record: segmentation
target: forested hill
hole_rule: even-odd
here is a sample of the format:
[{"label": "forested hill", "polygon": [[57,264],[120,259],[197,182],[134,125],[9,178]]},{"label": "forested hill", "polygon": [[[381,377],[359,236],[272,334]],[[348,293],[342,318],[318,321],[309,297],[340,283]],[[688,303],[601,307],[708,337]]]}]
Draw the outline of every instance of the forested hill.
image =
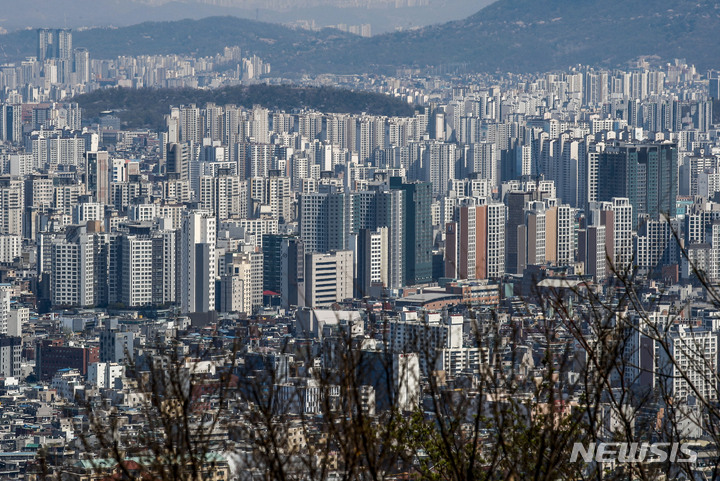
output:
[{"label": "forested hill", "polygon": [[301,108],[315,109],[323,112],[344,113],[366,113],[374,115],[401,116],[413,116],[413,107],[400,100],[380,93],[361,92],[325,87],[300,87],[285,85],[279,86],[261,84],[257,85],[230,87],[212,90],[196,89],[136,89],[118,88],[102,89],[73,98],[83,109],[83,117],[88,120],[96,118],[101,112],[111,110],[116,112],[124,126],[132,128],[164,129],[164,115],[168,113],[171,106],[194,104],[203,105],[210,102],[220,105],[232,104],[249,108],[255,105],[288,111]]}]

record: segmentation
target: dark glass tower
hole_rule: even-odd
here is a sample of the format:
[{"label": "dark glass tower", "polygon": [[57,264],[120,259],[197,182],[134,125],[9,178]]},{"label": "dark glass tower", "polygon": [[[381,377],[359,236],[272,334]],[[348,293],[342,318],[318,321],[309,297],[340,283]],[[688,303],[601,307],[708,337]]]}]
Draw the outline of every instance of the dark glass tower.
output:
[{"label": "dark glass tower", "polygon": [[277,293],[281,293],[282,276],[282,252],[281,247],[283,239],[288,237],[283,235],[273,234],[263,234],[262,238],[263,246],[263,290]]},{"label": "dark glass tower", "polygon": [[277,234],[263,234],[263,290],[277,293],[281,295],[283,307],[296,306],[301,306],[303,301],[301,294],[304,290],[304,250],[302,242],[296,236]]},{"label": "dark glass tower", "polygon": [[598,201],[610,201],[614,197],[627,197],[633,208],[633,229],[637,228],[638,215],[647,214],[654,220],[663,220],[665,215],[674,215],[678,188],[678,151],[676,143],[635,143],[615,142],[600,154],[598,162]]},{"label": "dark glass tower", "polygon": [[404,218],[405,222],[403,263],[404,285],[424,284],[433,281],[432,249],[433,245],[432,232],[431,206],[432,198],[432,184],[428,182],[421,182],[403,183],[401,178],[393,177],[390,181],[390,189],[395,190],[401,190],[405,192],[404,199]]}]

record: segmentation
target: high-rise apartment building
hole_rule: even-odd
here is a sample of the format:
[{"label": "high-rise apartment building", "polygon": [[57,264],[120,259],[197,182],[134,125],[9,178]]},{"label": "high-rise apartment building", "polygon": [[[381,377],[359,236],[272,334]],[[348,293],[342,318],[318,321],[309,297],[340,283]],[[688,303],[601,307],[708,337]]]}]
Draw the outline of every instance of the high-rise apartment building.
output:
[{"label": "high-rise apartment building", "polygon": [[675,204],[678,191],[678,153],[677,144],[668,142],[660,143],[637,143],[615,142],[598,155],[598,191],[597,200],[602,201],[612,201],[613,196],[627,198],[633,210],[633,228],[636,229],[638,216],[642,214],[649,214],[651,220],[661,220],[675,215]]},{"label": "high-rise apartment building", "polygon": [[153,240],[149,236],[125,235],[122,238],[122,303],[128,308],[149,306],[153,304]]},{"label": "high-rise apartment building", "polygon": [[432,194],[434,198],[446,192],[449,182],[457,177],[455,170],[457,160],[456,156],[457,152],[456,145],[451,143],[431,142],[425,152],[425,159],[423,159],[423,180],[432,184]]},{"label": "high-rise apartment building", "polygon": [[257,308],[262,307],[263,291],[263,254],[259,252],[233,252],[225,254],[225,270],[220,279],[221,291],[219,295],[220,301],[219,311],[224,312],[243,312],[251,315]]},{"label": "high-rise apartment building", "polygon": [[252,112],[252,119],[250,127],[250,135],[252,138],[254,143],[261,144],[269,144],[270,140],[269,117],[269,110],[255,105]]},{"label": "high-rise apartment building", "polygon": [[639,223],[637,234],[633,239],[635,256],[634,263],[642,270],[644,274],[648,274],[654,271],[662,265],[668,265],[674,263],[675,259],[670,259],[669,244],[674,241],[671,231],[671,226],[669,222],[665,221],[658,221],[649,219],[647,215],[639,217]]},{"label": "high-rise apartment building", "polygon": [[291,202],[290,178],[285,176],[280,175],[280,171],[276,170],[270,170],[265,191],[266,195],[265,204],[270,206],[270,209],[273,216],[279,219],[279,221],[287,223],[292,221]]},{"label": "high-rise apartment building", "polygon": [[541,265],[546,263],[546,230],[547,226],[546,207],[544,203],[540,201],[534,201],[527,204],[525,211],[526,233],[527,234],[526,243],[526,253],[527,265]]},{"label": "high-rise apartment building", "polygon": [[90,307],[95,305],[97,301],[95,285],[96,261],[93,235],[81,232],[70,232],[65,238],[59,238],[52,241],[51,253],[52,257],[51,284],[51,302],[53,306],[74,307]]},{"label": "high-rise apartment building", "polygon": [[186,106],[179,107],[178,117],[179,121],[179,133],[178,131],[179,143],[191,142],[195,144],[201,143],[204,136],[204,125],[200,113],[200,109],[193,104]]},{"label": "high-rise apartment building", "polygon": [[166,158],[166,172],[168,179],[175,180],[187,180],[189,177],[189,169],[190,153],[188,145],[183,143],[172,143],[167,145]]},{"label": "high-rise apartment building", "polygon": [[397,289],[403,286],[405,281],[404,272],[405,246],[405,236],[406,226],[404,212],[404,200],[406,193],[402,190],[388,190],[376,193],[376,217],[375,221],[377,227],[387,227],[388,231],[387,240],[387,254],[384,260],[387,264],[387,289]]},{"label": "high-rise apartment building", "polygon": [[86,182],[87,190],[93,194],[96,201],[102,205],[106,205],[110,204],[110,175],[109,154],[105,151],[98,152],[85,152],[86,163],[85,167],[86,171]]},{"label": "high-rise apartment building", "polygon": [[76,75],[76,82],[83,84],[89,82],[90,78],[90,58],[88,50],[84,48],[77,48],[74,52],[74,71]]},{"label": "high-rise apartment building", "polygon": [[432,184],[428,182],[418,182],[406,183],[397,177],[392,177],[390,181],[390,189],[404,192],[404,244],[403,272],[405,285],[425,284],[431,282],[433,277],[432,262],[432,222],[431,218]]},{"label": "high-rise apartment building", "polygon": [[240,179],[240,177],[231,175],[223,175],[219,176],[201,176],[199,180],[199,204],[201,208],[215,214],[218,224],[231,217],[246,218],[248,214],[248,209],[247,196],[245,192],[246,182]]},{"label": "high-rise apartment building", "polygon": [[37,32],[38,37],[37,46],[37,57],[38,61],[42,62],[48,58],[53,58],[54,40],[54,31],[50,29],[38,29]]},{"label": "high-rise apartment building", "polygon": [[216,262],[215,257],[216,235],[216,221],[214,216],[206,211],[189,211],[184,214],[182,222],[180,253],[180,288],[179,292],[181,311],[185,313],[206,313],[215,310],[215,298]]},{"label": "high-rise apartment building", "polygon": [[613,198],[611,202],[599,202],[590,204],[589,213],[592,217],[588,225],[603,226],[605,231],[605,250],[606,258],[610,261],[605,266],[605,272],[607,276],[614,272],[621,273],[630,266],[633,260],[633,240],[632,233],[633,207],[627,198]]},{"label": "high-rise apartment building", "polygon": [[579,229],[577,234],[578,238],[578,261],[583,263],[585,274],[593,277],[596,282],[600,282],[604,280],[606,275],[606,231],[604,225],[591,225],[583,229]]},{"label": "high-rise apartment building", "polygon": [[67,60],[72,58],[73,49],[72,38],[72,31],[69,29],[47,29],[43,28],[37,30],[37,58],[40,63],[48,59],[58,59]]},{"label": "high-rise apartment building", "polygon": [[718,359],[717,333],[709,330],[690,328],[680,324],[669,326],[667,347],[663,349],[658,349],[658,355],[656,377],[663,390],[675,400],[682,401],[691,396],[699,396],[708,401],[713,402],[718,400],[718,395],[715,377]]},{"label": "high-rise apartment building", "polygon": [[22,181],[13,178],[9,176],[0,177],[0,234],[17,235],[22,235],[22,225],[24,205],[23,186]]},{"label": "high-rise apartment building", "polygon": [[574,212],[576,211],[566,204],[559,204],[558,199],[546,199],[546,206],[545,214],[546,222],[546,246],[545,253],[547,262],[560,266],[566,266],[574,263],[575,241],[575,225]]},{"label": "high-rise apartment building", "polygon": [[470,145],[467,154],[467,168],[468,172],[477,173],[477,178],[486,179],[490,182],[490,187],[495,187],[499,185],[501,173],[500,170],[500,154],[495,143],[489,142],[478,142]]},{"label": "high-rise apartment building", "polygon": [[532,192],[521,192],[517,191],[508,193],[505,198],[505,202],[508,208],[508,218],[506,234],[506,246],[507,250],[506,263],[507,272],[513,274],[521,274],[526,266],[525,247],[525,239],[526,237],[524,209],[527,202],[531,201],[534,197]]},{"label": "high-rise apartment building", "polygon": [[56,44],[56,48],[55,50],[57,58],[63,60],[68,60],[72,58],[73,48],[72,35],[72,31],[69,29],[55,29]]},{"label": "high-rise apartment building", "polygon": [[305,247],[306,252],[327,252],[331,250],[341,250],[348,247],[348,235],[351,225],[350,214],[352,194],[333,191],[326,193],[317,192],[300,195],[300,235]]},{"label": "high-rise apartment building", "polygon": [[11,311],[11,302],[12,286],[4,284],[0,286],[0,335],[7,335],[9,331],[9,326]]},{"label": "high-rise apartment building", "polygon": [[385,226],[375,229],[360,229],[357,238],[355,249],[356,268],[355,297],[361,298],[375,294],[380,297],[382,288],[388,286],[388,245],[389,241],[388,236],[389,229]]},{"label": "high-rise apartment building", "polygon": [[267,143],[251,143],[245,145],[245,172],[248,177],[255,177],[266,178],[271,167],[272,157],[272,146]]},{"label": "high-rise apartment building", "polygon": [[152,301],[153,305],[164,305],[173,304],[177,302],[179,284],[178,279],[178,253],[179,231],[171,228],[169,225],[163,228],[155,230],[152,235]]},{"label": "high-rise apartment building", "polygon": [[290,178],[282,175],[279,170],[269,170],[267,177],[252,177],[247,180],[248,184],[248,195],[249,199],[248,203],[251,213],[253,213],[262,206],[268,206],[272,215],[277,218],[282,222],[290,222],[291,218],[291,199]]},{"label": "high-rise apartment building", "polygon": [[497,278],[503,276],[505,272],[505,230],[506,208],[504,204],[492,203],[481,205],[464,205],[456,208],[455,221],[446,225],[446,254],[445,277],[461,279],[480,279]]}]

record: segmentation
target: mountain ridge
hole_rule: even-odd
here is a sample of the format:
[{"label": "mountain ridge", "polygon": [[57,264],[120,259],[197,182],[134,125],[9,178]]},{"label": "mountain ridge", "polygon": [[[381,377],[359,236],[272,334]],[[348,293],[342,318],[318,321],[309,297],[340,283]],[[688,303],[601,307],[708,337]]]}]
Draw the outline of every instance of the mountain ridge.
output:
[{"label": "mountain ridge", "polygon": [[290,77],[328,73],[394,73],[396,68],[459,65],[472,72],[537,72],[561,69],[580,63],[612,68],[644,55],[656,55],[667,61],[676,58],[684,58],[702,69],[715,67],[720,61],[720,43],[713,40],[712,32],[720,30],[720,6],[708,0],[656,0],[651,3],[639,0],[499,0],[467,18],[414,30],[390,33],[364,38],[329,29],[316,32],[231,17],[212,17],[196,21],[148,22],[130,27],[109,30],[95,29],[77,32],[75,45],[88,47],[95,58],[111,58],[120,54],[177,53],[208,55],[220,52],[225,45],[238,45],[250,54],[256,54],[272,64],[273,72]]}]

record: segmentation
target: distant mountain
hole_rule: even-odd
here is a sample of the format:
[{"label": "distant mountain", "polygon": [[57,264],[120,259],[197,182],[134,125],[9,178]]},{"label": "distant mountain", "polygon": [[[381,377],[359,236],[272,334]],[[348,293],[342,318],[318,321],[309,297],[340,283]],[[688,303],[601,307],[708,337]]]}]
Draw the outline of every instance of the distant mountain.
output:
[{"label": "distant mountain", "polygon": [[322,56],[322,63],[336,66],[342,71],[386,70],[400,65],[421,66],[465,63],[473,71],[507,71],[514,72],[545,71],[580,63],[613,67],[643,55],[657,55],[665,59],[684,58],[701,68],[720,67],[720,46],[716,32],[720,31],[720,4],[709,0],[569,0],[499,0],[466,19],[428,27],[414,31],[397,33],[356,40],[351,50],[347,44],[328,49]]},{"label": "distant mountain", "polygon": [[[239,45],[271,62],[273,71],[289,75],[327,73],[393,72],[400,66],[433,66],[465,64],[470,71],[508,71],[513,72],[546,71],[580,63],[614,67],[642,55],[657,55],[664,59],[683,58],[702,69],[720,66],[720,46],[716,34],[720,29],[720,4],[709,0],[518,0],[499,0],[466,19],[413,30],[362,38],[332,30],[316,32],[289,29],[282,26],[228,17],[214,17],[196,21],[150,22],[118,29],[95,29],[77,32],[74,44],[87,47],[94,58],[107,58],[122,54],[177,53],[214,54],[227,45]],[[22,52],[29,56],[34,50],[34,43],[26,31],[0,37],[0,52],[9,58]]]},{"label": "distant mountain", "polygon": [[171,106],[187,105],[192,103],[203,105],[210,102],[220,105],[231,104],[248,108],[256,105],[288,111],[301,108],[309,108],[325,112],[358,114],[364,112],[374,115],[401,116],[410,116],[414,113],[411,106],[399,99],[378,93],[351,91],[326,87],[318,88],[283,85],[276,86],[260,84],[260,85],[229,87],[214,90],[194,89],[99,89],[87,94],[79,95],[73,99],[83,108],[83,117],[88,120],[98,117],[101,112],[110,110],[116,111],[124,126],[138,128],[163,129],[164,115],[168,114]]},{"label": "distant mountain", "polygon": [[[244,50],[265,57],[281,58],[296,55],[298,51],[308,49],[334,40],[358,37],[332,29],[326,29],[316,32],[299,29],[291,29],[280,25],[226,16],[222,17],[210,17],[199,20],[182,20],[169,22],[146,22],[128,27],[114,28],[109,27],[88,29],[73,32],[73,46],[88,48],[93,58],[114,58],[121,55],[164,54],[189,54],[201,56],[218,54],[226,46],[239,46]],[[12,61],[36,54],[36,34],[34,30],[23,30],[0,36],[0,54]]]}]

